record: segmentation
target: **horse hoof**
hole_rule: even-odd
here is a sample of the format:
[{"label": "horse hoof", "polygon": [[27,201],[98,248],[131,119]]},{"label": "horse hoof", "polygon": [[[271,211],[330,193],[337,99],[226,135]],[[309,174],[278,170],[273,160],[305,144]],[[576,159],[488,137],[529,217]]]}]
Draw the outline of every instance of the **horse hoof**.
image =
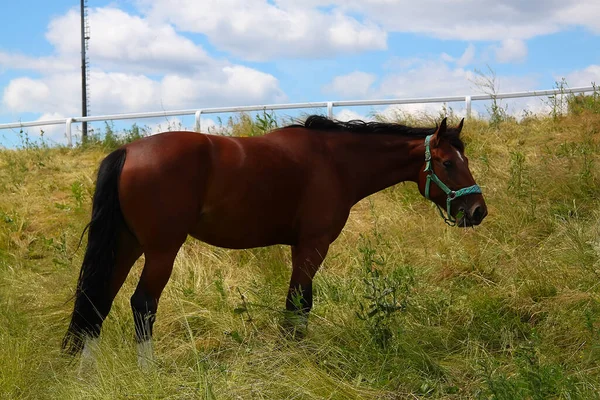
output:
[{"label": "horse hoof", "polygon": [[138,366],[142,371],[147,372],[153,367],[155,363],[154,359],[152,341],[150,340],[145,340],[137,344],[137,356]]},{"label": "horse hoof", "polygon": [[300,340],[306,336],[308,327],[308,315],[299,313],[286,311],[282,322],[280,326],[280,330],[285,337]]}]

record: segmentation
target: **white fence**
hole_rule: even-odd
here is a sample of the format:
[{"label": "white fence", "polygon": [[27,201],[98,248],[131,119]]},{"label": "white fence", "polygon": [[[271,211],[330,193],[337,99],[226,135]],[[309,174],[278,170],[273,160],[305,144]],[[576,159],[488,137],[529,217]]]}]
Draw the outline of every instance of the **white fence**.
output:
[{"label": "white fence", "polygon": [[328,117],[333,118],[333,107],[368,106],[412,104],[465,102],[467,119],[471,114],[471,101],[477,101],[497,99],[522,98],[528,97],[551,96],[575,93],[589,93],[599,89],[596,85],[583,87],[504,93],[493,95],[476,95],[422,98],[369,100],[355,100],[297,103],[262,105],[230,107],[195,109],[119,114],[79,117],[72,117],[61,119],[9,123],[0,125],[0,129],[10,129],[64,124],[66,129],[67,145],[72,147],[72,139],[71,128],[73,123],[133,119],[195,115],[195,131],[200,131],[201,127],[200,123],[202,115],[210,114],[273,110],[316,108],[326,108]]}]

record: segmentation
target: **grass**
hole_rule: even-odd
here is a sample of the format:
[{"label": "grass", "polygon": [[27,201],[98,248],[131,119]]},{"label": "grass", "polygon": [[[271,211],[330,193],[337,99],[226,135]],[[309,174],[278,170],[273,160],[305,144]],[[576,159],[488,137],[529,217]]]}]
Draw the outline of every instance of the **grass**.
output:
[{"label": "grass", "polygon": [[[305,340],[286,340],[279,328],[290,271],[290,251],[284,246],[238,251],[221,250],[190,239],[180,251],[172,277],[161,300],[155,331],[157,367],[146,374],[137,368],[130,300],[144,261],[140,259],[117,298],[104,327],[97,364],[89,376],[78,376],[78,364],[59,352],[83,252],[77,245],[89,215],[97,163],[121,140],[111,132],[108,142],[98,138],[86,145],[70,149],[27,143],[18,150],[0,150],[0,397],[12,399],[156,399],[397,399],[426,397],[456,399],[593,399],[600,393],[600,115],[589,110],[592,101],[578,99],[578,110],[565,115],[501,121],[491,126],[483,120],[468,120],[464,132],[472,170],[485,195],[490,214],[480,228],[463,230],[446,226],[430,203],[423,199],[412,184],[400,184],[362,201],[353,210],[349,222],[331,250],[315,281],[315,304]],[[253,135],[274,121],[242,121],[248,135]],[[140,134],[131,130],[131,140]]]}]

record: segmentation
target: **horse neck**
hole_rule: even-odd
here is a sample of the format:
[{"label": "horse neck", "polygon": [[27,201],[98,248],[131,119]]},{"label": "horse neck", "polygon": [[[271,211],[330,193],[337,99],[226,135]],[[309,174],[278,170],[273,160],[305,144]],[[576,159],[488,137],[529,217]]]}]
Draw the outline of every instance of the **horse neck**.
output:
[{"label": "horse neck", "polygon": [[424,163],[424,139],[407,137],[391,134],[336,134],[330,136],[329,142],[333,155],[346,186],[354,195],[354,203],[372,194],[401,182],[408,181],[417,182],[420,170]]}]

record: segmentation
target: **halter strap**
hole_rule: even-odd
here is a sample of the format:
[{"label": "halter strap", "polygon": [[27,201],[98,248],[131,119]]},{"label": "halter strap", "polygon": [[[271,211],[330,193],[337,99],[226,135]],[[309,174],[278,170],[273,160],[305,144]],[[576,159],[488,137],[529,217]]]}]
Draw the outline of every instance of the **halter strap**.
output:
[{"label": "halter strap", "polygon": [[426,180],[425,193],[425,198],[430,199],[430,188],[432,180],[447,196],[447,218],[444,214],[440,206],[436,204],[441,217],[444,219],[447,224],[452,226],[456,224],[456,219],[451,214],[451,205],[452,201],[462,196],[465,196],[471,194],[482,194],[481,188],[477,184],[464,188],[455,191],[450,189],[447,185],[442,182],[433,170],[431,159],[430,142],[432,135],[428,135],[425,139],[425,156],[426,166],[424,171],[428,173]]}]

